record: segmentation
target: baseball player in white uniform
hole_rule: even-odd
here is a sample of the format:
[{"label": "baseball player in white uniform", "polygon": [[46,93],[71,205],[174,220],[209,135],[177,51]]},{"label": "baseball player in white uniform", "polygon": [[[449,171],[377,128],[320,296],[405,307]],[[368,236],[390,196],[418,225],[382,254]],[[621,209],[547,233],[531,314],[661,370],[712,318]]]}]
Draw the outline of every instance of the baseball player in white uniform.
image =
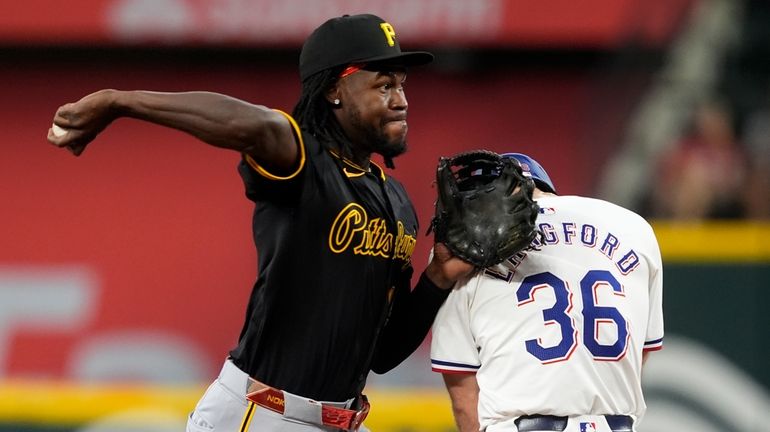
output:
[{"label": "baseball player in white uniform", "polygon": [[434,321],[431,352],[432,369],[443,374],[460,431],[512,432],[555,431],[578,432],[590,431],[605,432],[634,431],[646,408],[641,387],[641,369],[648,352],[661,349],[663,334],[662,292],[662,265],[659,247],[651,226],[639,215],[606,201],[578,196],[557,196],[552,182],[541,166],[527,155],[508,153],[508,157],[516,158],[536,182],[535,198],[541,208],[537,223],[544,235],[533,250],[526,250],[456,286]]}]

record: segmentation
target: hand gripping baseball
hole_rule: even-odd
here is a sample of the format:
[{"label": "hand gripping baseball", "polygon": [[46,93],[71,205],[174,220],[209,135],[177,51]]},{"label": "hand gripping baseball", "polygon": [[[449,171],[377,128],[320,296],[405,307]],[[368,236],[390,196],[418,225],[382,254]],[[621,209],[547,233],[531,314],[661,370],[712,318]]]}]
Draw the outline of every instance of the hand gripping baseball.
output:
[{"label": "hand gripping baseball", "polygon": [[54,117],[52,125],[48,131],[47,140],[56,146],[66,148],[76,156],[80,155],[91,141],[114,120],[116,116],[112,107],[112,97],[114,92],[110,90],[103,90],[86,96],[77,102],[65,104],[58,109]]}]

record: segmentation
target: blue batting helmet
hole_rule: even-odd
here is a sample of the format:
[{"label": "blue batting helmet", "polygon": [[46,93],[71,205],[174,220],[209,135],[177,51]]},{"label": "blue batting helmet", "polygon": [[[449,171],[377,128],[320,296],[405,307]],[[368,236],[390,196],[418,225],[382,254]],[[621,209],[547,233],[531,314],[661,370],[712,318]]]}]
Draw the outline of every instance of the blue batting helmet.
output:
[{"label": "blue batting helmet", "polygon": [[530,175],[538,188],[546,192],[556,193],[556,190],[550,178],[542,166],[537,161],[526,155],[519,153],[503,153],[502,156],[515,159],[519,162],[525,175]]}]

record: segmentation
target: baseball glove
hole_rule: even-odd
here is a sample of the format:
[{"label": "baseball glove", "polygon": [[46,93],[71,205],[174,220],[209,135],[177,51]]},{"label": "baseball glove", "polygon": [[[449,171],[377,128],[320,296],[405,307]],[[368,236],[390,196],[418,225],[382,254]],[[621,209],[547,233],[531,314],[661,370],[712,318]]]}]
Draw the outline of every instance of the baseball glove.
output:
[{"label": "baseball glove", "polygon": [[459,154],[449,158],[440,157],[437,172],[438,197],[435,206],[435,214],[429,230],[433,230],[435,241],[443,243],[457,256],[481,268],[495,265],[527,248],[539,234],[535,222],[539,209],[532,197],[534,184],[531,178],[525,177],[517,160],[503,157],[496,153],[483,150],[479,150]]}]

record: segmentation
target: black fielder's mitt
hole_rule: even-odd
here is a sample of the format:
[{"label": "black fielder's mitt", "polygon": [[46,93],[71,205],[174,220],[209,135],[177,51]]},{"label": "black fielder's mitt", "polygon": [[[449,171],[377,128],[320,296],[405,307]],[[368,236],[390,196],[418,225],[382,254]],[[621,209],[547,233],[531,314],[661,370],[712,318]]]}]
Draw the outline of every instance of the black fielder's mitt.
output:
[{"label": "black fielder's mitt", "polygon": [[479,150],[439,159],[436,179],[438,192],[434,217],[431,224],[435,241],[443,243],[457,256],[481,268],[495,265],[527,248],[539,233],[535,223],[539,208],[532,198],[534,184],[531,178],[524,176],[518,161],[512,158],[505,158],[494,152]]}]

